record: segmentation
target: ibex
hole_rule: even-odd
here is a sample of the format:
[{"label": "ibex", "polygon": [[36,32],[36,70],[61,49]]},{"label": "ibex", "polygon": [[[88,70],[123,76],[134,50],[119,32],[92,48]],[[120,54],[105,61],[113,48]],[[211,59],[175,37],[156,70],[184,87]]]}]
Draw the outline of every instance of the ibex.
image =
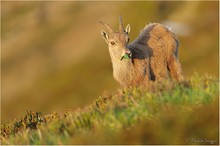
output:
[{"label": "ibex", "polygon": [[101,34],[105,41],[107,42],[112,63],[113,67],[113,75],[116,81],[117,81],[124,87],[145,85],[151,82],[157,81],[161,81],[169,78],[169,72],[172,77],[178,81],[182,81],[183,77],[180,64],[178,58],[178,42],[176,36],[165,26],[161,24],[157,23],[152,23],[148,25],[142,30],[140,34],[133,42],[129,43],[129,37],[130,27],[129,23],[125,29],[124,29],[121,16],[119,19],[119,31],[115,32],[110,25],[100,21],[99,22],[104,25],[107,30],[107,33],[102,29]]}]

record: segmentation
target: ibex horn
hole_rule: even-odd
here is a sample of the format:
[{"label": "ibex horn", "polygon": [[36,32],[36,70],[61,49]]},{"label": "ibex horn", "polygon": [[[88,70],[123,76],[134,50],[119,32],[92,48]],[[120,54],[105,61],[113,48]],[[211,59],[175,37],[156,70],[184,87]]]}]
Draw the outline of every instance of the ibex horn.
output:
[{"label": "ibex horn", "polygon": [[110,33],[114,32],[112,28],[109,24],[104,23],[103,21],[99,21],[99,23],[100,23],[106,27],[109,33]]},{"label": "ibex horn", "polygon": [[120,15],[119,20],[119,32],[124,32],[123,22],[122,21],[122,17]]}]

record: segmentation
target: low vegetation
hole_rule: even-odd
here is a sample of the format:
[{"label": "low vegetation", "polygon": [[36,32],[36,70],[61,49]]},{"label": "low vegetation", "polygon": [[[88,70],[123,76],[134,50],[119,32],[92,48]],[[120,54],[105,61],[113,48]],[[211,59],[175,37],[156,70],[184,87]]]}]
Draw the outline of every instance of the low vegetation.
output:
[{"label": "low vegetation", "polygon": [[1,143],[4,144],[217,144],[219,143],[218,104],[219,81],[214,78],[206,75],[202,76],[196,74],[187,81],[182,83],[172,82],[164,82],[153,85],[147,89],[145,88],[121,89],[114,93],[98,97],[91,105],[75,110],[70,109],[63,113],[53,113],[49,115],[45,115],[40,112],[36,112],[28,111],[23,117],[1,125]]}]

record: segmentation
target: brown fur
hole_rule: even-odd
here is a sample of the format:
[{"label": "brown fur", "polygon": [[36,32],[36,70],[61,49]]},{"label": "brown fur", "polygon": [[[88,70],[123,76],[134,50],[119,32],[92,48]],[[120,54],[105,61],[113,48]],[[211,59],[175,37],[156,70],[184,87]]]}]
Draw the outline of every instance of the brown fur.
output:
[{"label": "brown fur", "polygon": [[[118,81],[121,85],[125,87],[132,86],[146,85],[153,81],[161,81],[169,78],[169,74],[178,81],[182,81],[183,79],[181,68],[181,66],[178,60],[178,42],[175,35],[167,28],[163,25],[158,23],[154,23],[146,26],[140,34],[132,43],[128,44],[128,30],[128,26],[125,31],[113,32],[110,26],[106,24],[108,28],[111,32],[108,34],[103,31],[102,33],[103,37],[109,45],[109,51],[111,59],[113,66],[113,75],[116,81]],[[126,59],[120,60],[121,56],[123,56],[125,52],[127,52],[130,51],[132,55],[131,59]],[[113,45],[110,43],[112,42],[116,43]]]}]

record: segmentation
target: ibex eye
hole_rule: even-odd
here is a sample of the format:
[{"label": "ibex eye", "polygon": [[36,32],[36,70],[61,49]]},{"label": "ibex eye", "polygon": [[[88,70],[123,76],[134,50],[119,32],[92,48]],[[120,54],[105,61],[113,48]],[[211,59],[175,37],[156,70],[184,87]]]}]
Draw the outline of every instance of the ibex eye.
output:
[{"label": "ibex eye", "polygon": [[112,44],[110,45],[115,45],[115,42],[113,41],[109,42]]},{"label": "ibex eye", "polygon": [[130,38],[127,38],[127,42],[131,41],[130,40]]}]

